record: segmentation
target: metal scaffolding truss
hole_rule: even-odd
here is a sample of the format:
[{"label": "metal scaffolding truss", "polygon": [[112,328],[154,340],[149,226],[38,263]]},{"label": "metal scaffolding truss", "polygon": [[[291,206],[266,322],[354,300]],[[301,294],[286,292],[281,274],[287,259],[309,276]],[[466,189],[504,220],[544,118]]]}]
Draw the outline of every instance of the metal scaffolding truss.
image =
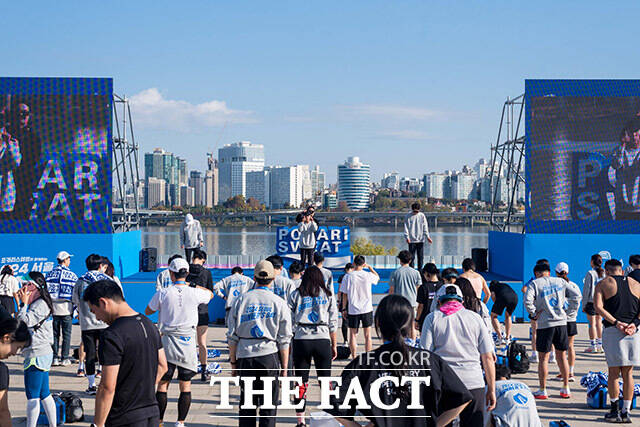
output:
[{"label": "metal scaffolding truss", "polygon": [[[120,215],[113,215],[112,228],[113,232],[127,231],[139,228],[140,220],[138,201],[139,185],[139,175],[138,146],[135,141],[130,106],[126,97],[113,94],[113,155],[112,172],[114,197],[113,201],[112,212]],[[133,194],[133,203],[127,203],[127,194]]]},{"label": "metal scaffolding truss", "polygon": [[[524,93],[514,98],[507,98],[503,106],[496,144],[491,147],[492,156],[491,167],[487,171],[490,185],[491,197],[491,225],[501,231],[509,230],[514,224],[513,215],[516,211],[518,188],[525,185],[523,158],[525,147],[525,134],[522,120],[525,107]],[[506,187],[508,196],[507,205],[507,215],[497,216],[498,208],[499,192],[504,184]],[[518,221],[517,225],[522,227],[524,233],[524,227],[522,222]]]}]

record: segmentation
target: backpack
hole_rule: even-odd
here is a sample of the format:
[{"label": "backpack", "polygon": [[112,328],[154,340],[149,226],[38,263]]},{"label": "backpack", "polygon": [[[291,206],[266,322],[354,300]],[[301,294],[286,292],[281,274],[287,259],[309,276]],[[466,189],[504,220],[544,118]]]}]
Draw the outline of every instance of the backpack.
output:
[{"label": "backpack", "polygon": [[59,398],[65,403],[66,409],[66,422],[71,423],[85,420],[84,419],[84,413],[82,401],[75,393],[69,392],[63,392],[58,394]]},{"label": "backpack", "polygon": [[509,346],[507,355],[508,359],[508,365],[512,373],[517,374],[521,374],[525,373],[529,371],[530,363],[529,359],[526,352],[526,348],[521,344],[514,342],[512,342]]}]

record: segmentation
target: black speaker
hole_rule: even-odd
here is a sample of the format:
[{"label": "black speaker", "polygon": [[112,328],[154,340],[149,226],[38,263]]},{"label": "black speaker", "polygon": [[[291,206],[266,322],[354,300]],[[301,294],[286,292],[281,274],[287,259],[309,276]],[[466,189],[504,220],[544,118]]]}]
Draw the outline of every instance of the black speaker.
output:
[{"label": "black speaker", "polygon": [[488,271],[488,249],[484,248],[472,248],[471,253],[471,257],[476,267],[476,272],[484,272]]},{"label": "black speaker", "polygon": [[150,248],[145,248],[140,251],[140,271],[147,272],[152,272],[156,271],[157,267],[157,248],[149,247]]}]

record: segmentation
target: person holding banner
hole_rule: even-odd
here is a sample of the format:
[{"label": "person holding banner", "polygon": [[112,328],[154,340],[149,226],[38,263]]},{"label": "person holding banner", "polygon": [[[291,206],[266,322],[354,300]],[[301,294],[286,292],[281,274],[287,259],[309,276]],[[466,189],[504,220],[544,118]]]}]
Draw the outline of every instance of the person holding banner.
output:
[{"label": "person holding banner", "polygon": [[[53,348],[54,355],[52,366],[69,366],[71,363],[69,356],[71,341],[73,310],[72,296],[74,287],[78,276],[69,269],[72,255],[65,251],[61,251],[56,256],[58,264],[45,276],[47,287],[53,302],[53,331],[54,335]],[[61,352],[58,354],[60,333],[62,336],[62,345]]]}]

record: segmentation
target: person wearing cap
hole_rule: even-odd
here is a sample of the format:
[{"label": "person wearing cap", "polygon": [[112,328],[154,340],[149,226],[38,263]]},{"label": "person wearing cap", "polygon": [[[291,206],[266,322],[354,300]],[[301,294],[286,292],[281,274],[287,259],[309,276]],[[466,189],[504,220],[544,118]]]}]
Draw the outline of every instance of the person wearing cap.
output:
[{"label": "person wearing cap", "polygon": [[78,314],[81,331],[82,342],[85,354],[85,366],[88,383],[87,393],[94,396],[97,392],[97,388],[95,383],[97,358],[97,350],[102,331],[108,327],[107,324],[97,319],[95,315],[91,310],[89,304],[83,300],[84,291],[92,283],[101,280],[113,280],[105,273],[107,266],[104,257],[94,253],[89,255],[85,260],[87,272],[78,278],[74,287],[72,298],[73,303],[78,309]]},{"label": "person wearing cap", "polygon": [[429,312],[433,312],[437,310],[439,303],[439,297],[443,295],[446,289],[446,285],[451,284],[455,284],[458,276],[457,270],[453,268],[447,268],[443,269],[441,274],[442,276],[443,284],[440,286],[431,302],[431,306],[429,308]]},{"label": "person wearing cap", "polygon": [[[71,363],[69,356],[71,341],[73,314],[73,309],[72,296],[74,287],[78,276],[69,269],[72,255],[65,251],[60,251],[56,257],[58,264],[45,277],[48,290],[53,302],[53,330],[54,336],[53,347],[54,357],[52,366],[69,366]],[[60,353],[59,351],[59,342],[62,333],[62,345]]]},{"label": "person wearing cap", "polygon": [[[169,268],[166,269],[161,271],[158,275],[156,279],[156,292],[162,289],[172,285]],[[177,258],[182,258],[182,256],[178,254],[173,254],[168,260],[169,266],[173,260]]]},{"label": "person wearing cap", "polygon": [[470,310],[464,308],[462,291],[456,284],[446,284],[442,286],[443,291],[438,298],[438,309],[427,316],[424,321],[420,341],[420,347],[435,353],[447,362],[473,396],[473,401],[460,413],[460,426],[479,426],[484,425],[485,413],[493,409],[496,401],[495,394],[495,359],[493,342],[485,323],[480,315]]},{"label": "person wearing cap", "polygon": [[180,392],[178,400],[178,421],[175,427],[182,427],[188,414],[191,403],[191,379],[197,374],[198,360],[198,351],[196,341],[196,329],[198,322],[198,305],[207,304],[213,297],[213,293],[208,289],[198,286],[192,287],[187,283],[186,279],[189,274],[189,264],[185,259],[175,258],[169,266],[170,275],[173,285],[162,289],[155,293],[145,310],[147,317],[158,311],[158,322],[162,336],[162,344],[165,350],[168,369],[159,381],[156,397],[158,402],[161,423],[167,406],[167,390],[177,368]]},{"label": "person wearing cap", "polygon": [[[569,372],[569,382],[574,382],[574,367],[576,358],[574,345],[575,339],[578,333],[577,324],[577,320],[578,310],[582,296],[580,288],[577,284],[569,280],[569,268],[568,264],[564,262],[561,262],[556,265],[555,270],[556,276],[561,278],[567,282],[567,286],[573,289],[573,291],[579,295],[578,305],[577,303],[571,310],[568,302],[565,302],[565,309],[567,317],[568,350],[567,352]],[[561,379],[562,375],[558,373],[557,379]]]},{"label": "person wearing cap", "polygon": [[[398,253],[397,258],[399,259],[401,266],[392,272],[389,279],[389,294],[397,294],[407,299],[415,311],[417,306],[417,288],[421,285],[422,279],[420,272],[409,265],[413,259],[412,254],[407,250],[403,250]],[[416,339],[416,330],[412,327],[410,339]]]},{"label": "person wearing cap", "polygon": [[194,249],[199,248],[204,246],[203,234],[200,222],[193,218],[192,214],[187,214],[184,221],[181,226],[180,235],[180,245],[185,251],[185,255],[187,262],[191,262],[191,257]]},{"label": "person wearing cap", "polygon": [[[271,379],[287,375],[290,346],[292,335],[292,314],[285,301],[271,291],[276,274],[274,267],[269,261],[261,260],[256,265],[254,271],[255,287],[237,298],[230,313],[227,337],[233,376],[254,377],[253,388],[260,389],[264,387],[262,377]],[[256,426],[256,409],[245,409],[241,406],[239,412],[240,417],[239,427]],[[276,425],[276,409],[260,408],[259,424],[264,427]],[[272,402],[278,402],[278,383],[277,378],[272,384]],[[241,381],[240,402],[244,402],[245,390]],[[262,398],[256,397],[253,404],[259,407],[262,403]]]},{"label": "person wearing cap", "polygon": [[567,319],[567,313],[578,309],[581,296],[575,289],[569,286],[566,281],[558,277],[550,277],[550,266],[546,264],[537,264],[533,270],[535,278],[526,289],[524,297],[524,305],[530,319],[536,321],[537,332],[535,346],[538,356],[538,373],[540,389],[533,393],[536,399],[547,399],[546,382],[548,374],[549,353],[555,348],[556,360],[562,376],[563,385],[560,391],[560,397],[566,399],[571,397],[568,383],[569,379],[568,364],[566,357],[566,352],[568,348]]}]

